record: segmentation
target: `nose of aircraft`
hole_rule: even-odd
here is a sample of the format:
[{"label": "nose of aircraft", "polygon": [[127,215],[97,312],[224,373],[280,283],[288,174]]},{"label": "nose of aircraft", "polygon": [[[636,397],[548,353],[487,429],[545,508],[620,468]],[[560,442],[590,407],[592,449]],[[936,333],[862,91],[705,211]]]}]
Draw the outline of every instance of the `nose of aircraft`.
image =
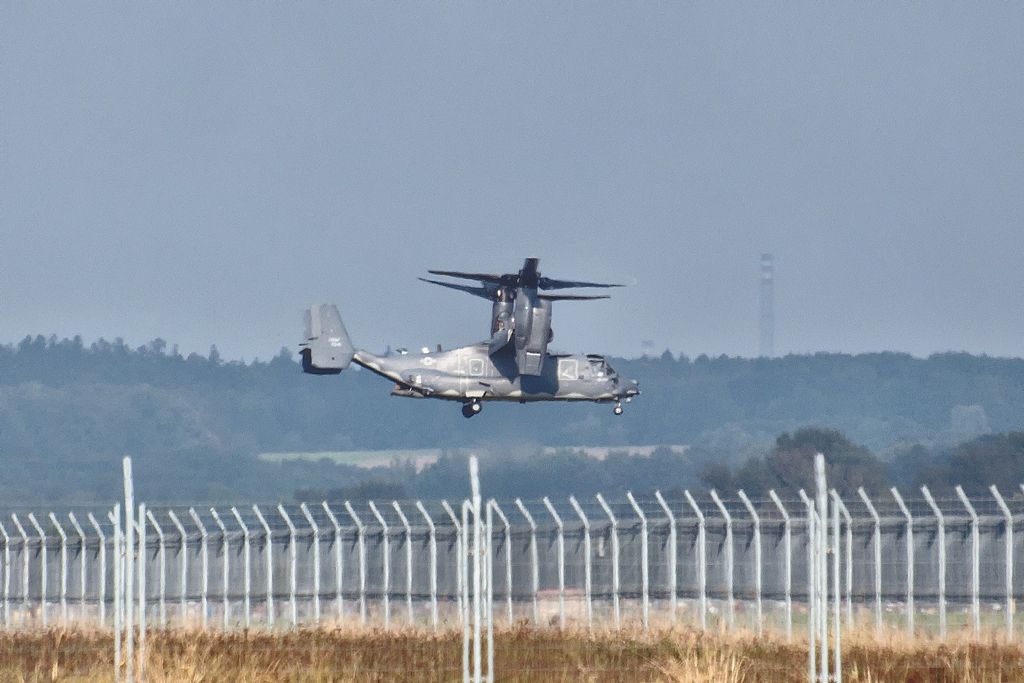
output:
[{"label": "nose of aircraft", "polygon": [[639,383],[637,380],[624,379],[620,378],[618,381],[618,388],[621,396],[625,398],[630,398],[640,394]]}]

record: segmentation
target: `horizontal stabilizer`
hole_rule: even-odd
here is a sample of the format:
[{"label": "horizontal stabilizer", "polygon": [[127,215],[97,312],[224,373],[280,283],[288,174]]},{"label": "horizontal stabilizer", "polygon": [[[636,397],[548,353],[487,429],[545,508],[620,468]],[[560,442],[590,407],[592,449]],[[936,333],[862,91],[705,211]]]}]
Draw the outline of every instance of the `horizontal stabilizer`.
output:
[{"label": "horizontal stabilizer", "polygon": [[556,295],[540,294],[537,296],[541,299],[549,301],[581,301],[586,300],[609,299],[610,297],[606,295]]},{"label": "horizontal stabilizer", "polygon": [[310,307],[305,314],[305,342],[301,344],[302,364],[304,372],[311,374],[338,374],[349,366],[354,354],[354,349],[336,306],[329,304],[321,304]]}]

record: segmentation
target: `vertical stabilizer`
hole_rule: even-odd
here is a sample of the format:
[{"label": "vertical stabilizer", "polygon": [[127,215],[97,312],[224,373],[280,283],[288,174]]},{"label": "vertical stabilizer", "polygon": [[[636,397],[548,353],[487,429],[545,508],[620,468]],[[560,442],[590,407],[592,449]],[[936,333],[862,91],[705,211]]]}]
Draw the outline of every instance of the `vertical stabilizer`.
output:
[{"label": "vertical stabilizer", "polygon": [[338,374],[350,365],[354,353],[354,349],[336,306],[332,304],[321,304],[310,307],[305,314],[305,341],[300,345],[303,371],[310,374]]}]

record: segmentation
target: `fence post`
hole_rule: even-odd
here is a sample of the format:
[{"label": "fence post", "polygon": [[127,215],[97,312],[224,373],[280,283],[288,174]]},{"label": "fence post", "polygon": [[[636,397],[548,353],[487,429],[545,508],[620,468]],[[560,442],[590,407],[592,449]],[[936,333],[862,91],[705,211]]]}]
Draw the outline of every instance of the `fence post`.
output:
[{"label": "fence post", "polygon": [[66,624],[68,617],[67,595],[68,581],[68,564],[67,537],[62,527],[54,513],[50,511],[49,518],[60,538],[60,599],[61,618],[62,624]]},{"label": "fence post", "polygon": [[397,500],[392,500],[393,506],[403,525],[405,534],[406,577],[406,597],[408,616],[408,620],[410,625],[414,623],[414,616],[412,592],[413,580],[412,551],[412,545],[411,528],[408,520]]},{"label": "fence post", "polygon": [[816,647],[818,620],[817,615],[819,608],[816,598],[818,569],[815,549],[817,536],[815,520],[816,513],[814,503],[807,495],[804,489],[799,489],[799,495],[806,508],[807,552],[807,598],[809,658],[809,682],[817,680],[817,668]]},{"label": "fence post", "polygon": [[383,565],[382,588],[382,598],[384,614],[384,625],[385,629],[389,628],[390,620],[390,559],[389,536],[389,527],[373,501],[369,501],[369,508],[382,529],[382,545]]},{"label": "fence post", "polygon": [[187,614],[187,566],[188,562],[187,535],[185,528],[173,510],[168,510],[168,516],[178,532],[180,541],[180,554],[179,571],[180,577],[179,584],[180,600],[179,609],[182,626],[186,626]]},{"label": "fence post", "polygon": [[229,628],[230,618],[229,585],[229,557],[230,551],[227,534],[227,530],[221,518],[214,507],[210,507],[210,512],[213,519],[221,534],[221,550],[223,555],[222,570],[222,625],[225,630]]},{"label": "fence post", "polygon": [[936,537],[938,552],[938,565],[937,569],[939,632],[940,639],[945,639],[946,635],[946,556],[944,516],[934,499],[928,487],[924,485],[920,489],[935,517],[937,528]]},{"label": "fence post", "polygon": [[619,555],[619,543],[617,531],[617,519],[601,493],[597,493],[596,498],[608,518],[610,526],[609,528],[611,540],[612,552],[612,591],[615,628],[619,628],[620,624],[620,590]]},{"label": "fence post", "polygon": [[972,543],[972,551],[971,558],[972,564],[971,581],[972,617],[975,635],[980,634],[980,552],[979,519],[974,507],[964,492],[962,487],[958,485],[955,490],[962,503],[967,511],[970,518]]},{"label": "fence post", "polygon": [[580,519],[583,526],[584,540],[584,579],[585,605],[588,631],[592,631],[592,581],[590,528],[589,521],[575,497],[570,494],[569,501]]},{"label": "fence post", "polygon": [[482,577],[481,566],[481,495],[478,471],[478,461],[475,455],[469,457],[469,467],[472,499],[473,522],[473,584],[474,594],[473,598],[474,674],[474,681],[480,682],[482,669],[480,632],[481,620],[481,581]]},{"label": "fence post", "polygon": [[530,531],[531,572],[533,603],[533,608],[534,624],[539,623],[539,605],[538,601],[539,581],[538,553],[537,549],[536,534],[537,526],[532,516],[523,503],[521,499],[517,498],[515,503],[523,516],[527,521]]},{"label": "fence post", "polygon": [[852,519],[847,508],[844,501],[836,494],[835,501],[846,525],[845,542],[845,554],[846,558],[845,573],[846,594],[845,598],[846,604],[846,618],[847,626],[852,628],[853,624],[852,586],[853,582],[853,550]]},{"label": "fence post", "polygon": [[696,543],[697,551],[695,560],[697,572],[700,625],[702,630],[706,630],[707,624],[706,559],[706,525],[705,516],[688,490],[684,490],[684,496],[698,520],[698,531]]},{"label": "fence post", "polygon": [[544,497],[542,501],[551,516],[555,522],[557,531],[558,562],[557,566],[559,586],[559,628],[564,630],[565,622],[565,578],[564,555],[564,529],[562,521],[560,517],[548,498]]},{"label": "fence post", "polygon": [[874,574],[875,604],[875,618],[876,632],[881,633],[882,627],[882,588],[881,539],[881,530],[880,517],[863,487],[858,487],[858,493],[866,507],[873,521],[873,542],[874,558],[873,562]]},{"label": "fence post", "polygon": [[297,562],[296,529],[290,517],[283,506],[283,504],[279,504],[277,508],[279,514],[285,522],[289,532],[289,602],[291,621],[292,628],[297,627]]},{"label": "fence post", "polygon": [[114,562],[113,579],[114,594],[113,598],[114,626],[114,677],[115,683],[121,680],[122,621],[123,617],[122,611],[123,585],[123,558],[121,549],[120,514],[120,503],[115,503],[112,512],[108,513],[108,517],[112,525],[112,550]]},{"label": "fence post", "polygon": [[80,544],[80,577],[79,598],[80,606],[79,610],[80,614],[80,619],[84,622],[86,613],[87,570],[86,545],[86,536],[84,530],[79,523],[73,512],[69,512],[68,516],[72,526],[79,538]]},{"label": "fence post", "polygon": [[332,525],[335,563],[335,579],[336,613],[337,619],[340,621],[343,616],[343,574],[342,551],[342,530],[335,515],[325,499],[321,504],[324,511]]},{"label": "fence post", "polygon": [[189,514],[197,528],[199,532],[200,539],[201,578],[200,595],[201,617],[201,624],[203,629],[207,628],[208,616],[209,565],[208,542],[208,534],[205,526],[194,508],[189,507]]},{"label": "fence post", "polygon": [[484,681],[493,682],[494,661],[493,614],[494,593],[493,588],[494,575],[493,568],[493,506],[489,504],[494,500],[490,500],[486,506],[486,520],[485,543],[486,549],[483,555],[487,565],[484,570],[486,602],[484,609],[485,615],[487,650],[487,665]]},{"label": "fence post", "polygon": [[506,565],[506,594],[508,623],[511,625],[513,621],[512,569],[511,544],[511,527],[507,518],[496,501],[492,499],[490,503],[496,513],[502,521],[504,529]]},{"label": "fence post", "polygon": [[47,594],[47,549],[46,536],[44,531],[32,512],[29,512],[27,517],[30,523],[34,528],[40,540],[40,609],[42,625],[44,629],[48,626]]},{"label": "fence post", "polygon": [[[128,683],[132,683],[134,676],[134,608],[133,601],[134,561],[134,544],[133,521],[135,509],[131,458],[126,456],[123,458],[124,512],[124,524],[123,531],[125,543],[124,556],[124,580],[125,584],[123,598],[125,613],[125,641],[126,679]],[[44,624],[45,622],[45,599],[44,601]]]},{"label": "fence post", "polygon": [[630,491],[627,491],[627,498],[641,523],[641,587],[642,609],[642,621],[644,630],[649,629],[649,574],[648,541],[648,529],[647,520],[645,515]]},{"label": "fence post", "polygon": [[461,567],[462,578],[461,584],[463,594],[462,603],[463,647],[463,682],[470,682],[470,656],[472,632],[469,580],[468,558],[469,550],[469,515],[471,508],[471,500],[464,500],[461,505],[461,527],[465,532],[459,537],[460,543],[460,555],[464,558]]},{"label": "fence post", "polygon": [[678,548],[676,524],[675,517],[659,490],[655,490],[655,497],[669,521],[669,535],[667,543],[666,555],[668,568],[668,577],[670,601],[670,610],[673,624],[675,623],[677,610],[677,556]]},{"label": "fence post", "polygon": [[11,565],[10,558],[10,538],[2,522],[0,522],[0,534],[3,538],[4,544],[3,575],[3,623],[5,627],[10,628],[10,611],[9,607],[10,589],[10,569]]},{"label": "fence post", "polygon": [[352,519],[356,525],[357,531],[357,542],[359,562],[359,597],[361,622],[366,625],[367,619],[366,588],[366,559],[365,536],[365,526],[351,505],[349,501],[344,501],[344,506]]},{"label": "fence post", "polygon": [[29,567],[28,537],[22,524],[16,513],[12,513],[11,517],[14,525],[22,539],[22,584],[21,588],[23,609],[25,614],[29,615],[29,580],[30,576]]},{"label": "fence post", "polygon": [[456,533],[456,545],[460,550],[456,554],[456,604],[460,620],[464,617],[463,602],[463,566],[466,560],[465,556],[462,552],[463,546],[463,528],[456,513],[451,507],[447,500],[442,500],[441,505],[451,520]]},{"label": "fence post", "polygon": [[762,582],[762,554],[760,524],[760,518],[755,508],[745,492],[741,489],[738,494],[747,509],[753,523],[753,532],[755,583],[755,597],[757,628],[757,634],[761,635],[763,627]]},{"label": "fence post", "polygon": [[827,558],[828,522],[827,491],[826,487],[824,457],[821,453],[816,453],[814,461],[814,468],[816,485],[818,543],[817,547],[818,567],[818,590],[820,649],[820,676],[823,683],[829,681],[828,666],[828,577]]},{"label": "fence post", "polygon": [[906,554],[907,572],[906,576],[907,588],[906,604],[908,633],[912,638],[914,631],[915,610],[914,603],[914,556],[913,533],[913,518],[897,489],[893,486],[890,490],[906,520]]},{"label": "fence post", "polygon": [[319,626],[321,613],[320,604],[320,534],[319,527],[309,510],[305,502],[300,504],[300,510],[303,514],[312,531],[313,556],[313,601],[314,623]]},{"label": "fence post", "polygon": [[273,577],[273,557],[272,532],[270,527],[257,505],[253,504],[252,508],[264,531],[264,553],[266,557],[266,596],[265,601],[267,624],[270,629],[274,626],[274,600]]},{"label": "fence post", "polygon": [[1005,534],[1004,538],[1005,544],[1005,587],[1006,591],[1005,602],[1005,615],[1007,634],[1008,639],[1013,639],[1014,606],[1013,591],[1013,523],[1012,514],[1005,501],[995,485],[991,485],[990,490],[1004,516],[1005,522]]},{"label": "fence post", "polygon": [[166,559],[165,536],[161,528],[151,510],[147,510],[146,516],[149,522],[153,527],[156,533],[158,541],[158,551],[160,559],[159,564],[158,586],[159,590],[158,607],[159,617],[161,626],[166,626]]},{"label": "fence post", "polygon": [[833,680],[837,683],[841,683],[842,675],[841,626],[841,604],[842,600],[840,584],[840,528],[841,524],[840,511],[840,500],[836,490],[832,489],[830,493],[832,502],[833,555],[833,582],[834,604],[833,618],[834,662],[834,676]]},{"label": "fence post", "polygon": [[438,624],[437,585],[437,556],[436,527],[431,517],[421,502],[417,500],[415,505],[425,520],[428,528],[428,542],[430,557],[429,585],[431,608],[431,621],[433,630],[436,632]]},{"label": "fence post", "polygon": [[243,615],[245,628],[249,630],[251,623],[251,585],[250,532],[247,525],[244,522],[236,507],[232,506],[230,510],[238,525],[242,533],[243,549]]},{"label": "fence post", "polygon": [[[99,557],[99,571],[97,585],[97,596],[100,626],[102,627],[105,623],[106,601],[106,538],[99,523],[91,512],[86,515],[95,530],[99,541],[98,553]],[[7,591],[5,582],[5,610],[7,603]],[[5,562],[9,567],[9,558],[5,557]],[[84,540],[83,542],[83,553],[84,551]]]},{"label": "fence post", "polygon": [[787,639],[791,639],[793,629],[792,606],[792,564],[791,519],[789,514],[776,492],[772,488],[769,492],[769,496],[778,509],[783,520],[783,551],[784,555],[783,586],[786,615],[786,631]]},{"label": "fence post", "polygon": [[732,521],[731,516],[716,491],[712,489],[709,494],[725,520],[725,560],[726,564],[725,573],[727,597],[727,608],[728,612],[727,621],[728,626],[731,630],[734,625],[735,605],[733,575],[734,567]]},{"label": "fence post", "polygon": [[136,526],[139,537],[138,551],[137,555],[139,564],[137,573],[138,593],[138,628],[139,632],[138,661],[138,676],[140,681],[144,681],[145,677],[146,649],[146,622],[147,612],[146,569],[147,555],[146,550],[147,544],[146,521],[146,503],[139,503]]}]

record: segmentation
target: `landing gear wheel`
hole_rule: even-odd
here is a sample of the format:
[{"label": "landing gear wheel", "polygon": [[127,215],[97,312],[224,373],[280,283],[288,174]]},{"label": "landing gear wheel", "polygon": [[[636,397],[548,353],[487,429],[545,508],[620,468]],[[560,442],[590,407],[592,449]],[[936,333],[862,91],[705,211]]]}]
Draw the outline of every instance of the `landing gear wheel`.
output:
[{"label": "landing gear wheel", "polygon": [[617,403],[613,410],[613,413],[618,416],[618,415],[622,415],[623,411],[623,406],[619,403]]},{"label": "landing gear wheel", "polygon": [[474,400],[474,401],[462,404],[462,413],[465,418],[470,418],[482,411],[482,405],[478,401]]}]

